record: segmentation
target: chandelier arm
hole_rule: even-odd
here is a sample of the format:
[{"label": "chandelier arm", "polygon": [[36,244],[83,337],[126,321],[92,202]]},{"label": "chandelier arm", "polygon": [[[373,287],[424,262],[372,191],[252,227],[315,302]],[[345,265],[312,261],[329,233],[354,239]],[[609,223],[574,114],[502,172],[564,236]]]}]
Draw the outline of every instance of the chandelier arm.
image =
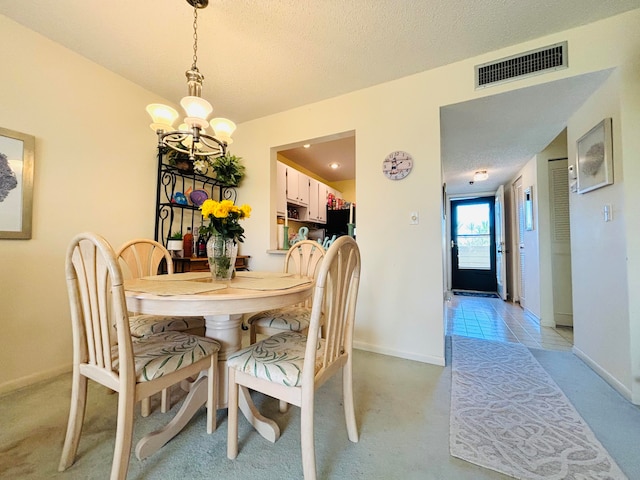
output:
[{"label": "chandelier arm", "polygon": [[[193,161],[198,157],[225,156],[226,154],[231,135],[235,129],[235,124],[227,119],[215,119],[224,121],[219,134],[223,140],[202,132],[201,128],[207,128],[209,124],[206,119],[210,115],[212,108],[208,102],[202,98],[202,87],[204,76],[198,71],[197,64],[198,34],[198,9],[208,7],[209,0],[185,0],[194,8],[193,21],[193,63],[190,69],[185,72],[187,80],[188,96],[183,98],[180,103],[188,114],[184,121],[190,131],[181,130],[173,131],[165,131],[164,128],[174,128],[172,124],[178,114],[172,108],[161,105],[163,112],[159,112],[157,108],[149,109],[159,105],[148,105],[147,110],[154,120],[150,127],[157,132],[159,148],[168,148],[187,155]],[[175,115],[167,115],[167,111],[173,112]]]},{"label": "chandelier arm", "polygon": [[[200,133],[200,143],[201,143],[212,149],[217,149],[221,150],[221,155],[224,155],[226,152],[227,144],[214,137],[210,135]],[[213,141],[215,143],[209,143]]]},{"label": "chandelier arm", "polygon": [[[158,132],[159,146],[163,147],[167,147],[178,152],[189,155],[190,159],[194,160],[198,157],[224,156],[226,153],[227,144],[212,136],[198,131],[198,136],[194,135],[190,132],[176,131],[170,131],[168,132]],[[189,138],[193,138],[189,146],[184,145],[182,142]],[[197,145],[201,145],[207,148],[207,150],[198,149]]]}]

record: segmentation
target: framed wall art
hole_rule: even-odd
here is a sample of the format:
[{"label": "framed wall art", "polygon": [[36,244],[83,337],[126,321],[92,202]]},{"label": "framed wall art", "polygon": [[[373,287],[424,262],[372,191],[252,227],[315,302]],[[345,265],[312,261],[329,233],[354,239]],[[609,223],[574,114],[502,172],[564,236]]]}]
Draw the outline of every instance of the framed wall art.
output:
[{"label": "framed wall art", "polygon": [[32,234],[32,209],[35,137],[8,129],[0,128],[0,239],[30,239]]},{"label": "framed wall art", "polygon": [[585,193],[608,185],[613,184],[613,161],[612,140],[611,136],[612,128],[612,118],[606,118],[577,140],[577,189],[578,193]]}]

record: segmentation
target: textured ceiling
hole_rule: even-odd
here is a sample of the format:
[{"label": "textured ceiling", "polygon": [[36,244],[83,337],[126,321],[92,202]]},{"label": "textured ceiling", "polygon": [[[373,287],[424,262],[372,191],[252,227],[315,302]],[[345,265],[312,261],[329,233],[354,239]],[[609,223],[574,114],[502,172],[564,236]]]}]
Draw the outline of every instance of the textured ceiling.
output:
[{"label": "textured ceiling", "polygon": [[[209,7],[200,11],[198,65],[205,78],[203,94],[214,106],[214,114],[242,122],[443,65],[614,15],[640,6],[640,0],[320,0],[210,0]],[[192,8],[183,0],[132,1],[128,0],[91,1],[83,0],[0,0],[0,13],[44,35],[167,99],[177,102],[187,93],[183,72],[192,64]]]},{"label": "textured ceiling", "polygon": [[[508,183],[531,157],[540,152],[563,131],[569,118],[609,75],[610,70],[556,81],[441,108],[441,146],[444,176],[448,193],[453,194],[495,191],[499,185]],[[490,179],[469,185],[476,170],[487,170]]]}]

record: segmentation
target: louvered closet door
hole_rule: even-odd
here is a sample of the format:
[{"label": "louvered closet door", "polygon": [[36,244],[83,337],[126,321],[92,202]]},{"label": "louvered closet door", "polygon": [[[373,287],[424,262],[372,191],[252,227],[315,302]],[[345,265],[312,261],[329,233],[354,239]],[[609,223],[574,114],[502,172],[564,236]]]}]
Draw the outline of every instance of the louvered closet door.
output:
[{"label": "louvered closet door", "polygon": [[573,326],[572,299],[571,262],[570,229],[569,188],[568,173],[568,159],[550,160],[548,165],[549,173],[549,183],[551,218],[551,253],[553,296],[554,318],[556,325],[567,326]]}]

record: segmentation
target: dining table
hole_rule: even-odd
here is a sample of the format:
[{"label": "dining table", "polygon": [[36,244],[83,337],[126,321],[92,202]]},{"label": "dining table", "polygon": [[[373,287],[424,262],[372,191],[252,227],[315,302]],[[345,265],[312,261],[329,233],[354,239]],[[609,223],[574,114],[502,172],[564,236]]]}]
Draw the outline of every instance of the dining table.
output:
[{"label": "dining table", "polygon": [[[218,353],[217,409],[226,408],[228,391],[227,380],[227,360],[230,355],[242,348],[242,326],[243,314],[292,305],[303,301],[311,295],[314,285],[313,278],[287,273],[247,271],[237,273],[229,282],[215,282],[209,272],[192,272],[144,277],[125,281],[124,285],[128,311],[143,314],[190,316],[203,316],[205,320],[205,336],[217,340],[221,347]],[[136,447],[136,455],[140,460],[154,453],[180,432],[207,400],[207,379],[204,372],[188,388],[188,392],[180,409],[173,419],[163,428],[147,435],[139,441]],[[261,415],[256,408],[247,389],[241,387],[239,399],[240,410],[255,429],[265,438],[275,443],[280,434],[278,425],[272,420]]]}]

